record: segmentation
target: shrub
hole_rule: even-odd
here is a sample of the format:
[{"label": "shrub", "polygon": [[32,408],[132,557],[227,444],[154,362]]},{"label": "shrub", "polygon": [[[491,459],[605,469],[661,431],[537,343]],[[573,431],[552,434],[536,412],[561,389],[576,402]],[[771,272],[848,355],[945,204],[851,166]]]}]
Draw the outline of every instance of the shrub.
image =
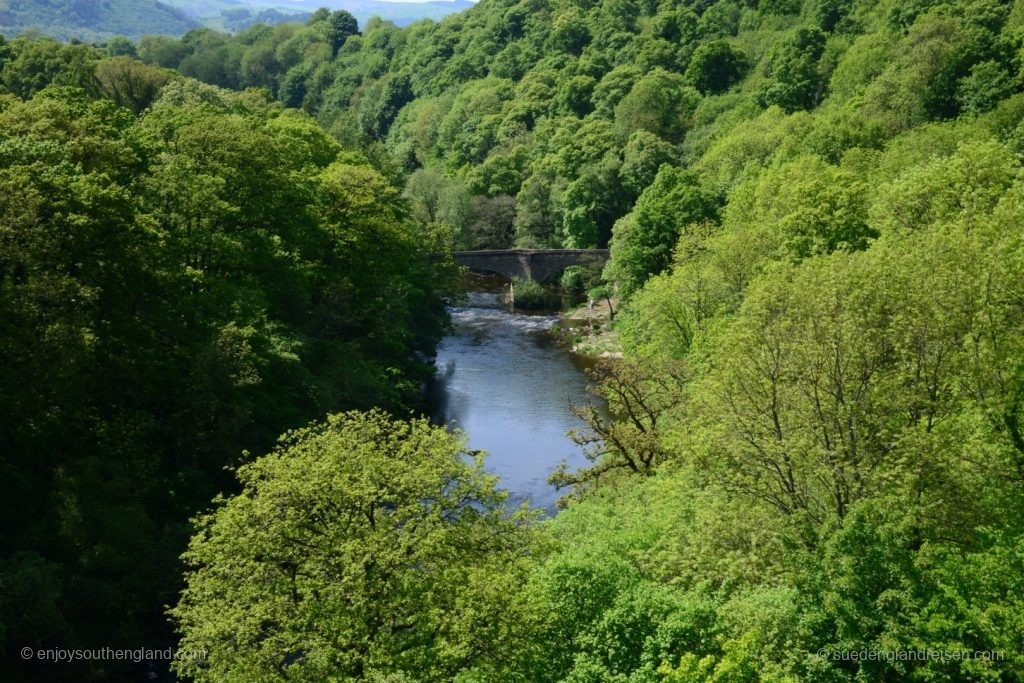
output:
[{"label": "shrub", "polygon": [[544,308],[547,304],[548,296],[542,285],[534,281],[514,278],[512,282],[514,289],[514,305],[521,308],[532,309]]}]

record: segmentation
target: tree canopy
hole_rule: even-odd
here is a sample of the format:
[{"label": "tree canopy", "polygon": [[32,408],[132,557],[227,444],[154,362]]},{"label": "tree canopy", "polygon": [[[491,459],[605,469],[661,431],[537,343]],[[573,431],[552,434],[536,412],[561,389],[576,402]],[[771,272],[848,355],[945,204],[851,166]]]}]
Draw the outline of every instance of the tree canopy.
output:
[{"label": "tree canopy", "polygon": [[[5,477],[0,613],[9,678],[127,676],[126,669],[29,668],[16,654],[23,644],[105,645],[117,638],[167,642],[166,604],[184,645],[210,650],[209,661],[179,663],[178,674],[202,680],[561,681],[1010,681],[1024,678],[1024,286],[1024,78],[1024,5],[988,0],[632,1],[488,0],[463,13],[402,28],[378,19],[353,32],[345,16],[319,11],[308,22],[253,27],[232,36],[203,29],[168,38],[94,46],[25,38],[0,43],[0,464]],[[555,473],[565,509],[544,523],[510,510],[459,437],[417,419],[433,346],[444,332],[452,247],[611,247],[604,274],[570,272],[565,283],[614,301],[622,357],[596,363],[591,381],[608,408],[576,406],[589,466]]]}]

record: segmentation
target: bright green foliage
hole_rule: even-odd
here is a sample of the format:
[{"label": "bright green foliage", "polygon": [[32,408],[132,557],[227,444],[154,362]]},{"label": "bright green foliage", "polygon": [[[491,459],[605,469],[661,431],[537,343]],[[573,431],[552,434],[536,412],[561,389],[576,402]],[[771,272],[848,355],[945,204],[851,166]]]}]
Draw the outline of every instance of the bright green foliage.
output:
[{"label": "bright green foliage", "polygon": [[179,671],[199,681],[364,679],[405,673],[419,679],[438,680],[487,660],[514,643],[501,641],[502,614],[515,594],[494,592],[499,575],[513,582],[532,544],[530,531],[504,512],[506,494],[495,491],[495,478],[482,471],[482,456],[470,457],[461,437],[421,420],[402,423],[376,412],[333,415],[326,422],[287,434],[274,452],[237,470],[242,491],[197,520],[199,530],[185,556],[187,587],[172,614],[183,634],[182,646],[210,652],[208,663],[181,662]]},{"label": "bright green foliage", "polygon": [[686,86],[685,80],[680,76],[658,69],[639,80],[615,108],[616,129],[622,139],[627,139],[636,131],[645,130],[672,142],[679,141],[684,133],[688,118],[694,108],[699,97],[696,92]]},{"label": "bright green foliage", "polygon": [[[833,123],[817,127],[802,149],[836,164],[849,147],[880,147],[887,138],[931,120],[989,110],[1020,87],[1020,40],[1005,3],[984,0],[943,3],[853,3],[846,0],[657,3],[611,0],[582,5],[552,0],[501,2],[402,30],[384,21],[369,21],[358,36],[343,13],[316,15],[309,23],[254,27],[233,38],[203,30],[190,32],[177,44],[149,37],[138,48],[143,59],[228,88],[267,87],[286,105],[305,108],[341,136],[358,120],[363,135],[386,143],[408,172],[430,165],[466,183],[472,197],[516,196],[517,242],[523,245],[606,246],[612,223],[626,215],[648,181],[626,180],[622,189],[610,178],[616,163],[629,164],[629,142],[637,131],[651,132],[682,151],[670,163],[702,163],[708,146],[729,145],[733,128],[756,120],[760,109],[778,107],[785,113],[818,110]],[[609,124],[617,136],[599,165],[587,168],[549,163],[568,138],[596,120]],[[809,130],[795,131],[794,120],[781,120],[801,144]],[[492,241],[493,235],[466,234],[467,243]],[[746,164],[742,153],[730,163]]]},{"label": "bright green foliage", "polygon": [[823,86],[818,64],[824,50],[825,36],[821,31],[810,29],[800,29],[792,38],[778,46],[771,59],[770,68],[772,80],[759,94],[759,101],[765,106],[777,105],[787,112],[811,108],[821,100]]},{"label": "bright green foliage", "polygon": [[622,293],[627,296],[638,289],[650,277],[659,273],[670,265],[672,247],[690,224],[716,220],[718,204],[717,198],[699,185],[698,177],[691,172],[663,165],[653,181],[641,194],[632,213],[616,222],[611,243],[612,258],[606,269],[606,277],[618,283]]},{"label": "bright green foliage", "polygon": [[[377,19],[339,43],[322,11],[311,22],[139,41],[142,66],[102,48],[20,39],[0,44],[0,290],[0,458],[9,491],[3,503],[2,614],[7,659],[18,663],[14,635],[67,645],[166,637],[158,605],[175,603],[175,561],[189,532],[183,521],[234,484],[221,473],[243,448],[264,454],[275,436],[330,411],[375,406],[415,409],[431,346],[443,329],[444,257],[447,248],[607,246],[613,250],[604,281],[565,280],[612,304],[625,358],[599,365],[592,380],[607,409],[577,407],[590,465],[553,477],[568,493],[542,547],[498,510],[499,498],[452,438],[418,423],[351,415],[307,430],[245,473],[248,488],[314,504],[270,507],[258,494],[224,498],[194,541],[193,587],[178,612],[190,640],[227,653],[207,679],[298,677],[476,681],[1008,681],[1024,679],[1024,545],[1024,241],[1024,96],[1020,92],[1024,9],[998,0],[859,1],[489,0],[459,15],[402,29]],[[408,482],[407,523],[374,534],[356,517],[306,515],[328,500],[372,502]],[[447,496],[437,477],[458,470],[487,504],[449,507],[452,525],[423,512]],[[331,562],[367,574],[352,540],[394,564],[396,582],[360,581]],[[893,659],[902,650],[997,651],[1002,659]],[[411,434],[449,460],[407,458]],[[173,68],[242,94],[205,87],[158,69]],[[414,567],[394,554],[421,531],[433,542],[409,546]],[[370,425],[385,448],[369,448],[355,433]],[[284,112],[251,86],[309,113]],[[293,541],[314,538],[314,553],[296,551]],[[212,645],[234,637],[248,649]],[[879,651],[873,659],[831,655]],[[288,556],[275,565],[259,549]]]}]

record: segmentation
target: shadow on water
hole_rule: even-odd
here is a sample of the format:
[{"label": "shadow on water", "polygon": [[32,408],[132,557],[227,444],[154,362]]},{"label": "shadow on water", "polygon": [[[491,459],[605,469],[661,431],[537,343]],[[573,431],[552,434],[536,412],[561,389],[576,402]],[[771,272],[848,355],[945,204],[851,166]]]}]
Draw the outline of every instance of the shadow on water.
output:
[{"label": "shadow on water", "polygon": [[525,500],[552,513],[559,494],[546,480],[562,460],[574,468],[587,464],[581,449],[567,437],[568,430],[582,427],[569,408],[594,399],[588,392],[584,370],[590,363],[556,344],[550,329],[559,320],[555,311],[511,311],[501,295],[507,282],[497,277],[467,276],[465,300],[450,308],[454,331],[439,344],[437,359],[438,372],[429,393],[433,418],[436,423],[453,425],[466,431],[470,448],[488,451],[487,469],[501,478],[501,485],[510,491],[513,505]]}]

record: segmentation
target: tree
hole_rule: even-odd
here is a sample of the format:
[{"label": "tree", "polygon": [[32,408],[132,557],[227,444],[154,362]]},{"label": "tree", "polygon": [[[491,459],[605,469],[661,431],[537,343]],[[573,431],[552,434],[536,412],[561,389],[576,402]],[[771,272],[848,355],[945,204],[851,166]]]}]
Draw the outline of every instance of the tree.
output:
[{"label": "tree", "polygon": [[87,88],[91,86],[95,66],[104,55],[97,49],[83,45],[62,45],[52,40],[33,40],[23,37],[12,41],[7,46],[10,55],[3,64],[2,83],[7,90],[23,99],[28,99],[48,85],[60,85]]},{"label": "tree", "polygon": [[681,402],[682,370],[674,364],[662,364],[657,367],[640,363],[604,363],[596,366],[589,374],[594,384],[593,393],[607,401],[611,414],[622,418],[609,418],[608,412],[593,404],[573,407],[573,412],[587,425],[584,430],[570,433],[578,444],[588,447],[587,457],[594,465],[571,473],[564,464],[550,476],[551,483],[559,487],[573,487],[575,495],[582,495],[599,483],[602,476],[621,471],[644,476],[652,475],[668,456],[661,440],[660,423],[669,411]]},{"label": "tree", "polygon": [[611,259],[606,267],[605,277],[617,283],[621,294],[627,297],[640,288],[648,278],[661,272],[669,266],[676,243],[689,224],[717,219],[718,201],[714,195],[700,186],[697,176],[692,172],[663,165],[651,185],[646,188],[639,198],[633,211],[615,224],[610,244]]},{"label": "tree", "polygon": [[[166,604],[180,580],[174,559],[187,539],[189,519],[219,490],[231,488],[222,468],[245,451],[265,453],[277,435],[324,412],[373,405],[406,411],[418,403],[422,384],[434,371],[427,359],[448,319],[439,294],[455,269],[430,236],[412,224],[397,191],[359,153],[342,154],[340,146],[306,114],[277,107],[261,93],[234,93],[176,77],[139,117],[108,99],[52,84],[26,103],[5,95],[0,102],[0,147],[7,150],[0,176],[0,305],[5,313],[0,343],[0,470],[12,473],[2,508],[2,536],[10,551],[0,562],[4,627],[19,627],[26,643],[65,642],[92,648],[122,636],[135,642],[166,643],[169,635],[157,605]],[[131,664],[55,663],[53,669],[34,661],[7,676],[15,679],[132,678]],[[106,62],[145,74],[160,70],[121,57]],[[9,651],[21,643],[4,640],[6,675]]]},{"label": "tree", "polygon": [[327,37],[332,50],[332,54],[336,55],[349,36],[358,34],[358,22],[347,10],[338,10],[330,14],[327,20]]},{"label": "tree", "polygon": [[772,55],[770,71],[773,80],[760,91],[758,98],[762,106],[777,105],[788,112],[811,108],[820,101],[824,84],[818,68],[818,63],[824,51],[825,35],[818,29],[799,29],[793,36],[779,45]]},{"label": "tree", "polygon": [[683,77],[659,68],[641,78],[615,108],[615,127],[623,141],[638,130],[647,130],[670,142],[681,140],[689,118],[699,99],[699,94],[687,85]]},{"label": "tree", "polygon": [[812,14],[817,25],[823,32],[831,32],[837,28],[840,24],[850,13],[852,4],[852,0],[815,0],[813,5]]},{"label": "tree", "polygon": [[677,162],[678,153],[674,146],[646,130],[638,130],[630,136],[623,151],[623,162],[619,172],[623,187],[634,197],[638,197],[647,186],[651,184],[662,164]]},{"label": "tree", "polygon": [[515,244],[520,247],[535,248],[553,247],[559,244],[555,229],[561,225],[561,216],[553,200],[553,195],[559,191],[558,184],[551,179],[535,172],[525,180],[516,198],[515,237]]},{"label": "tree", "polygon": [[695,51],[686,72],[686,80],[703,94],[716,94],[725,91],[740,79],[748,66],[748,60],[743,53],[732,48],[728,42],[721,40],[701,44]]},{"label": "tree", "polygon": [[102,61],[97,65],[95,78],[98,91],[104,96],[136,113],[140,113],[156,100],[162,88],[171,80],[173,72],[168,72],[142,63],[130,57],[122,56]]},{"label": "tree", "polygon": [[585,75],[580,75],[563,82],[560,87],[558,95],[559,104],[561,108],[581,118],[585,117],[593,108],[591,99],[596,83],[593,77]]},{"label": "tree", "polygon": [[242,493],[229,499],[217,499],[215,510],[198,518],[199,529],[184,557],[189,567],[182,599],[171,612],[182,633],[182,647],[205,650],[211,655],[206,662],[178,661],[177,671],[200,681],[239,677],[266,680],[316,680],[325,676],[368,677],[407,673],[439,679],[488,657],[501,643],[489,641],[502,620],[503,600],[487,592],[487,583],[503,572],[515,572],[532,544],[520,514],[509,516],[505,507],[507,494],[495,490],[495,478],[482,470],[482,455],[466,452],[464,437],[422,420],[398,421],[377,411],[330,416],[325,422],[286,434],[276,451],[238,470]]},{"label": "tree", "polygon": [[287,72],[281,84],[278,97],[284,106],[292,108],[300,108],[305,100],[307,93],[307,77],[308,75],[302,67],[295,67]]},{"label": "tree", "polygon": [[584,17],[578,9],[571,7],[571,9],[557,16],[553,23],[549,43],[553,49],[579,55],[591,40],[590,32]]},{"label": "tree", "polygon": [[998,103],[1011,95],[1016,88],[1013,80],[1002,65],[992,59],[974,65],[971,69],[969,75],[960,80],[957,89],[956,98],[961,110],[967,113],[984,113],[994,108]]},{"label": "tree", "polygon": [[122,36],[117,36],[107,41],[107,55],[111,57],[125,56],[132,57],[137,57],[137,51],[133,42],[127,38]]},{"label": "tree", "polygon": [[699,23],[699,33],[706,38],[724,38],[734,36],[738,33],[741,14],[741,8],[739,4],[730,0],[721,0],[710,7],[701,15]]}]

